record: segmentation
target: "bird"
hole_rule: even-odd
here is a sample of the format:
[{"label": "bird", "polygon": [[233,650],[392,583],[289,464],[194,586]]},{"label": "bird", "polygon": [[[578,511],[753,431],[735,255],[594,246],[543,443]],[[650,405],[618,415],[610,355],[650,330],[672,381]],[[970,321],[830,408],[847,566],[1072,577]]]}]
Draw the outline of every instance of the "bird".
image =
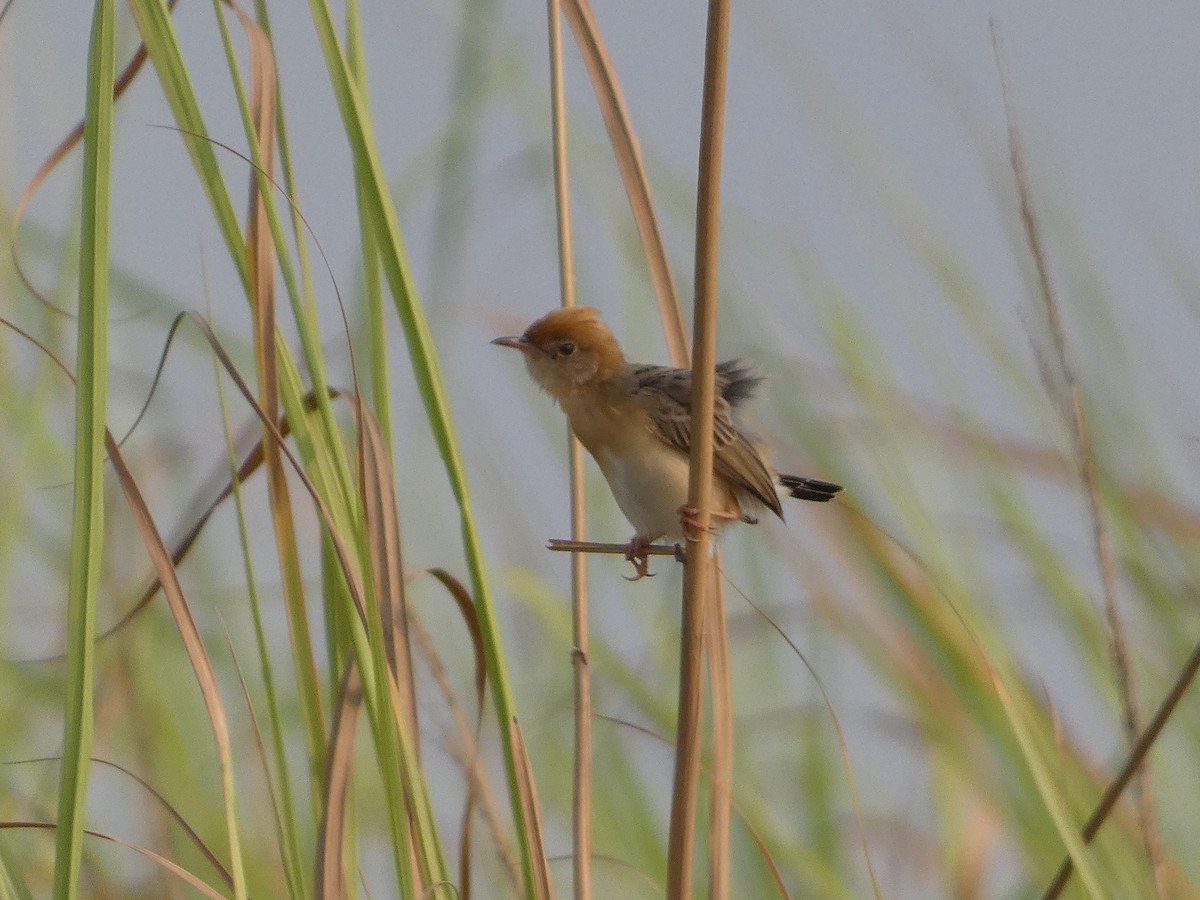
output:
[{"label": "bird", "polygon": [[[592,306],[573,306],[556,309],[531,324],[521,335],[495,338],[491,343],[521,351],[531,379],[563,408],[572,430],[600,468],[617,503],[636,531],[624,556],[635,566],[635,580],[648,575],[648,549],[657,539],[673,540],[680,551],[686,541],[695,537],[697,511],[687,506],[689,471],[692,370],[628,362],[616,338]],[[817,479],[776,473],[767,460],[763,448],[738,419],[737,412],[755,393],[764,380],[753,367],[737,359],[717,364],[715,374],[713,487],[710,517],[715,526],[734,521],[757,523],[756,512],[764,508],[784,519],[780,494],[815,502],[828,502],[844,489],[840,485]]]}]

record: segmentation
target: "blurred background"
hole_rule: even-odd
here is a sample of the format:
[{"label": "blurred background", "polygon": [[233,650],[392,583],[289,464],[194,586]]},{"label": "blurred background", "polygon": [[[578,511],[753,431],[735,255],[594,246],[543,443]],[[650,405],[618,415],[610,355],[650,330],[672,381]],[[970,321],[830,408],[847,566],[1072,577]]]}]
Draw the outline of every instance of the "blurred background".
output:
[{"label": "blurred background", "polygon": [[[1200,256],[1200,11],[1186,4],[735,3],[722,194],[720,356],[751,359],[770,378],[752,412],[779,468],[845,484],[843,509],[792,504],[787,521],[730,529],[723,541],[737,717],[736,803],[771,848],[796,896],[871,895],[846,764],[852,771],[879,890],[885,898],[1036,896],[1063,854],[997,708],[982,658],[1018,673],[1060,744],[1046,759],[1091,778],[1062,791],[1081,822],[1127,751],[1121,690],[1109,653],[1103,585],[1066,387],[1021,215],[992,30],[994,24],[1033,207],[1097,466],[1105,527],[1117,559],[1116,589],[1144,720],[1166,691],[1200,632],[1197,591]],[[555,874],[569,884],[571,707],[568,559],[544,544],[569,533],[564,422],[491,337],[517,332],[558,303],[545,10],[539,3],[481,0],[468,4],[363,3],[372,120],[458,431],[542,802]],[[113,210],[110,428],[124,435],[145,402],[172,318],[183,309],[210,311],[216,332],[248,372],[252,366],[248,307],[150,67],[117,104]],[[61,674],[53,663],[15,663],[61,652],[70,530],[72,387],[20,338],[0,339],[0,655],[4,656],[0,757],[9,761],[59,752]],[[597,767],[597,880],[612,897],[652,896],[663,853],[673,751],[629,723],[669,735],[673,713],[681,568],[657,559],[657,577],[630,585],[618,556],[590,559],[595,708]],[[31,177],[81,114],[89,18],[79,3],[17,0],[0,23],[0,219],[31,282],[63,310],[75,308],[79,150],[54,171],[31,201],[16,235],[7,227]],[[680,296],[690,302],[704,11],[698,4],[595,2],[642,149]],[[336,283],[358,347],[365,334],[354,171],[311,21],[296,5],[273,10],[272,30],[300,206],[329,265],[313,269],[322,337],[334,385],[352,386]],[[579,301],[599,307],[633,360],[668,361],[644,258],[586,72],[567,38],[567,93]],[[166,362],[162,384],[124,447],[165,533],[185,528],[215,493],[228,463],[210,354],[186,328]],[[412,377],[398,320],[389,309],[398,502],[407,568],[462,567],[454,503]],[[1200,718],[1191,706],[1171,722],[1152,756],[1151,785],[1174,896],[1193,896],[1200,870],[1192,813],[1200,802]],[[151,653],[175,632],[157,603],[103,657],[112,700],[95,752],[129,762],[138,755],[117,725],[137,704],[168,711],[185,663]],[[211,651],[251,652],[235,523],[228,509],[216,515],[181,571]],[[246,146],[211,4],[184,0],[172,17],[213,138]],[[102,629],[135,603],[151,569],[114,492]],[[0,312],[72,359],[74,321],[33,299],[0,253]],[[0,817],[17,820],[54,806],[52,766],[0,768]],[[270,624],[286,643],[263,483],[246,485]],[[121,815],[129,782],[98,770],[91,816],[134,840],[155,840]],[[631,532],[589,461],[590,537],[624,542]],[[461,807],[461,778],[447,749],[430,736],[428,767],[448,823]],[[155,872],[122,856],[96,863],[123,890],[155,897]],[[432,634],[459,635],[455,613],[426,581],[413,591]],[[766,883],[749,830],[736,825],[734,885]],[[846,759],[814,676],[741,591],[805,653],[844,729]],[[463,634],[441,647],[453,677],[470,684],[470,654]],[[2,836],[14,853],[46,862],[53,843],[38,835]],[[363,838],[364,883],[388,897],[387,869]],[[119,67],[137,48],[135,24],[119,10]],[[230,185],[245,184],[245,162],[218,154]],[[176,722],[164,739],[186,756],[188,726]],[[316,518],[301,508],[302,538],[316,548]],[[449,714],[425,697],[433,722]]]}]

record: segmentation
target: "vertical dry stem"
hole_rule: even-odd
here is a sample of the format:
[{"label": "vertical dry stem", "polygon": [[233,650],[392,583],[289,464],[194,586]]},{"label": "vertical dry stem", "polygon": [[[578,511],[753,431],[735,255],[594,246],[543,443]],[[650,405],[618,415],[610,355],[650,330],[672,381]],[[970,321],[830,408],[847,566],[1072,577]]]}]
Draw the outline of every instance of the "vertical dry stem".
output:
[{"label": "vertical dry stem", "polygon": [[697,511],[697,539],[688,552],[685,568],[681,634],[681,652],[675,771],[669,842],[667,898],[682,900],[691,896],[693,850],[699,778],[702,710],[704,629],[711,569],[708,532],[712,487],[714,375],[715,362],[720,178],[729,17],[729,0],[709,0],[699,162],[696,240],[694,346],[690,432],[692,436],[688,504]]},{"label": "vertical dry stem", "polygon": [[[592,777],[590,672],[588,666],[588,607],[586,554],[571,554],[573,611],[574,727],[575,750],[574,757],[573,835],[574,855],[574,895],[577,900],[591,900],[591,783]],[[554,168],[562,306],[568,307],[576,304],[569,195],[566,118],[562,59],[561,0],[547,0],[550,62]],[[586,541],[586,525],[582,446],[568,430],[570,481],[571,535],[574,541]]]}]

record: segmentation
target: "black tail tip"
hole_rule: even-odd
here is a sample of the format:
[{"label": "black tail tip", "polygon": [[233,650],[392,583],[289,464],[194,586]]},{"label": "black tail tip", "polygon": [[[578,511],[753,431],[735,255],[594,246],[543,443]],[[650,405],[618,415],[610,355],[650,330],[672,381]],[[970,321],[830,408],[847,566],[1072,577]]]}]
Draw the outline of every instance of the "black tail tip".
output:
[{"label": "black tail tip", "polygon": [[815,479],[789,475],[780,475],[779,480],[781,485],[788,490],[790,496],[794,498],[816,502],[828,502],[844,489],[841,485]]}]

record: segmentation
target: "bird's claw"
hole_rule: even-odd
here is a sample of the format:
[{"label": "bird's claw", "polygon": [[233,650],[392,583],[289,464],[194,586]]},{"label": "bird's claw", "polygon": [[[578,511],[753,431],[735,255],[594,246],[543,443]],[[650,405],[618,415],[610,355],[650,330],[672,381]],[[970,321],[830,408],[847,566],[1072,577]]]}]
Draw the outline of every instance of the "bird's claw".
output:
[{"label": "bird's claw", "polygon": [[689,542],[695,542],[699,540],[698,532],[702,531],[712,534],[715,530],[711,524],[706,526],[702,525],[699,520],[699,509],[685,504],[679,507],[677,511],[685,540]]},{"label": "bird's claw", "polygon": [[636,576],[622,576],[629,581],[637,581],[644,577],[654,577],[655,573],[649,572],[648,567],[649,556],[648,549],[654,538],[637,535],[631,541],[625,555],[626,560],[632,563],[636,572]]},{"label": "bird's claw", "polygon": [[[699,520],[699,509],[685,504],[679,507],[677,511],[686,541],[695,543],[699,540],[698,533],[702,531],[711,535],[716,533],[716,528],[713,524],[702,525]],[[731,520],[738,518],[737,514],[714,510],[710,512],[710,518],[727,519]]]}]

